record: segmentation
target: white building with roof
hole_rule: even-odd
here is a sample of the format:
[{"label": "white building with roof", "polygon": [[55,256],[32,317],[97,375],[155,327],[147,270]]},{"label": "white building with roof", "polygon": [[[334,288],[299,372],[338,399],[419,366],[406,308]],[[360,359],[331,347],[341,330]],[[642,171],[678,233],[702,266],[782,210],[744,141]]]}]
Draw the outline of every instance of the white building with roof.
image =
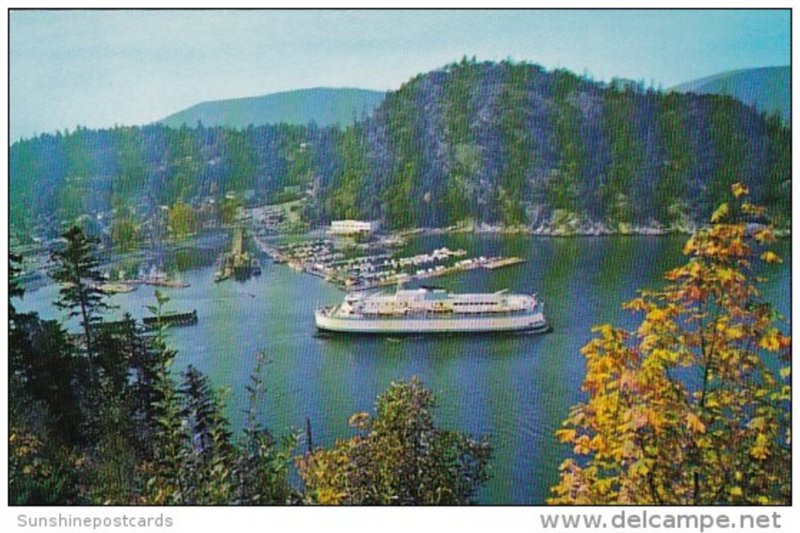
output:
[{"label": "white building with roof", "polygon": [[380,225],[379,221],[364,221],[348,219],[349,220],[336,220],[332,221],[328,233],[334,235],[346,235],[369,234],[373,233],[379,229]]}]

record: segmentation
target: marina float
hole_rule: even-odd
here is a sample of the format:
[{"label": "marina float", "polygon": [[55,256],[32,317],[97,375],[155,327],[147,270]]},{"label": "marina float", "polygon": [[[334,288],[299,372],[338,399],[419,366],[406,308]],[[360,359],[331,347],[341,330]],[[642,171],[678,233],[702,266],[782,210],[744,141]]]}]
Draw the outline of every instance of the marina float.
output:
[{"label": "marina float", "polygon": [[158,316],[143,317],[143,323],[146,329],[156,329],[163,325],[172,325],[183,326],[194,325],[198,323],[197,310],[193,310],[188,312],[168,312]]}]

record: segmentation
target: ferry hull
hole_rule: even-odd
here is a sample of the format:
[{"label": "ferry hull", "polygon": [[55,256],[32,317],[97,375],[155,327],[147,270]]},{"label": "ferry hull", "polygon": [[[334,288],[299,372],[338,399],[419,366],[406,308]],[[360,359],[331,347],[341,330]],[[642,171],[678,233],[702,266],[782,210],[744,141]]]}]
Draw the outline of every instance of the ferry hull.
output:
[{"label": "ferry hull", "polygon": [[539,331],[544,332],[549,328],[543,313],[533,313],[496,317],[418,318],[383,318],[377,319],[336,317],[317,310],[315,314],[315,320],[317,328],[322,331],[355,334],[423,334],[446,333],[484,333],[517,332],[525,331],[532,332]]}]

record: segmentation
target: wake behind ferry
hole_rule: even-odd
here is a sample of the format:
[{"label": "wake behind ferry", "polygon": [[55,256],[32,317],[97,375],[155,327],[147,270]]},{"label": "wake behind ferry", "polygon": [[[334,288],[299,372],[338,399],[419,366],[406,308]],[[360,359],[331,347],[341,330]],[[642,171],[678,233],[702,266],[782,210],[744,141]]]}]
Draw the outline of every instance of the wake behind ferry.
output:
[{"label": "wake behind ferry", "polygon": [[391,334],[516,332],[520,331],[541,332],[547,331],[548,325],[543,312],[543,303],[538,300],[536,295],[512,294],[505,290],[493,293],[455,294],[437,287],[424,287],[410,290],[399,289],[393,294],[378,293],[369,295],[361,293],[348,294],[341,305],[318,307],[315,312],[315,320],[318,330],[344,333]]}]

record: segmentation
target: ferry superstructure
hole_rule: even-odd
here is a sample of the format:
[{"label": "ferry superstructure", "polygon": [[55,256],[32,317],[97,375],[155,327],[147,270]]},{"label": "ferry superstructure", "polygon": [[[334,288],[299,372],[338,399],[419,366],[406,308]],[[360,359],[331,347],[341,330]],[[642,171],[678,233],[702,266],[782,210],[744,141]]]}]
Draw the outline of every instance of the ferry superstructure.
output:
[{"label": "ferry superstructure", "polygon": [[492,293],[459,294],[432,287],[425,287],[417,289],[399,289],[393,294],[379,293],[373,294],[349,293],[341,304],[316,308],[315,319],[317,328],[322,331],[361,334],[486,333],[490,332],[547,331],[548,325],[543,310],[543,304],[535,295],[513,294],[503,291]]}]

